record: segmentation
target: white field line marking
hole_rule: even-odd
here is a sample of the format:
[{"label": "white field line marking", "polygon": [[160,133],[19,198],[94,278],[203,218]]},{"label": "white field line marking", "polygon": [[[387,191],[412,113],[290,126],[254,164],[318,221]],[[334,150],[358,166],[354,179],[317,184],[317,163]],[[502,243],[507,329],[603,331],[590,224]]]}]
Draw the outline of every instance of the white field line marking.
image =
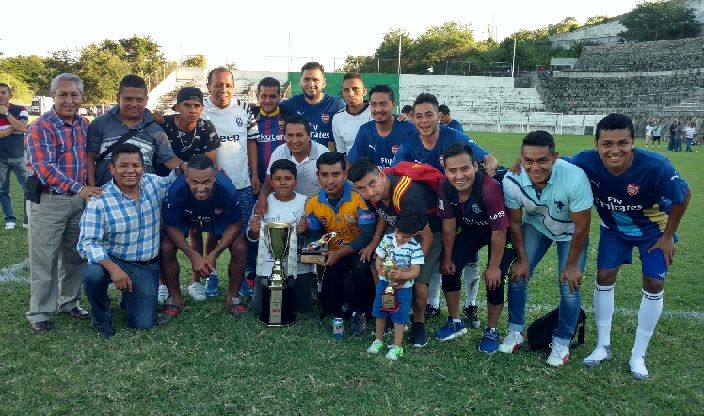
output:
[{"label": "white field line marking", "polygon": [[24,282],[28,282],[28,277],[20,275],[18,273],[29,266],[29,260],[28,258],[19,263],[12,264],[4,268],[0,269],[0,283],[10,281]]}]

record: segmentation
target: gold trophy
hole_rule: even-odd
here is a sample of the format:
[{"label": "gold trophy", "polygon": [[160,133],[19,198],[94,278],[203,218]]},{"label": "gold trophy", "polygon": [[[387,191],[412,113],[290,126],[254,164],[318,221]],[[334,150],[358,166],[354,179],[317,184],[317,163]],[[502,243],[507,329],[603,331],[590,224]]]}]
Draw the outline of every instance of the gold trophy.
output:
[{"label": "gold trophy", "polygon": [[291,288],[288,284],[287,276],[282,265],[282,261],[287,255],[289,249],[290,239],[294,229],[292,225],[282,222],[269,222],[264,225],[264,230],[268,238],[267,246],[274,260],[274,264],[266,286],[262,285],[262,308],[260,316],[260,321],[269,326],[277,326],[289,324],[295,321]]},{"label": "gold trophy", "polygon": [[300,257],[300,262],[306,264],[316,264],[324,266],[326,261],[326,256],[328,249],[328,242],[333,238],[337,236],[337,233],[333,231],[325,234],[319,239],[309,244],[309,245],[302,249]]},{"label": "gold trophy", "polygon": [[390,271],[397,267],[393,254],[393,248],[390,243],[382,242],[382,247],[386,253],[384,258],[381,263],[384,276],[387,280],[388,284],[381,296],[381,311],[390,312],[395,312],[399,310],[399,305],[397,297],[397,291],[395,287],[393,287],[392,283],[388,276]]}]

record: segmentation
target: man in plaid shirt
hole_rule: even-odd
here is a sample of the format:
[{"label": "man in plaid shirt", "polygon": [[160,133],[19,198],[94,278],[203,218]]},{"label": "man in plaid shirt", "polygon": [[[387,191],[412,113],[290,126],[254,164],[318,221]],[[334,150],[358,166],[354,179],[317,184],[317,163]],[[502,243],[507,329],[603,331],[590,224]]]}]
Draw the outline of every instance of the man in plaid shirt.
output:
[{"label": "man in plaid shirt", "polygon": [[34,193],[39,193],[38,202],[31,202],[29,208],[30,217],[29,248],[31,294],[29,310],[26,315],[34,332],[49,332],[52,328],[51,316],[58,310],[78,319],[88,318],[88,313],[79,307],[81,282],[80,277],[84,264],[76,249],[79,233],[79,221],[85,205],[84,199],[99,195],[103,189],[84,185],[86,181],[85,157],[87,121],[77,114],[83,97],[83,81],[71,73],[61,73],[51,81],[50,91],[55,103],[53,107],[30,125],[25,136],[25,144],[33,173]]},{"label": "man in plaid shirt", "polygon": [[107,291],[110,282],[122,292],[121,307],[127,313],[128,325],[133,328],[148,329],[156,324],[156,315],[159,267],[158,258],[160,238],[161,206],[169,186],[175,177],[173,173],[167,178],[144,173],[144,158],[139,147],[127,143],[116,147],[113,151],[109,167],[113,180],[104,185],[102,195],[89,201],[81,220],[78,247],[80,254],[89,261],[83,272],[84,289],[92,308],[92,324],[105,340],[116,334],[111,322],[110,301]]}]

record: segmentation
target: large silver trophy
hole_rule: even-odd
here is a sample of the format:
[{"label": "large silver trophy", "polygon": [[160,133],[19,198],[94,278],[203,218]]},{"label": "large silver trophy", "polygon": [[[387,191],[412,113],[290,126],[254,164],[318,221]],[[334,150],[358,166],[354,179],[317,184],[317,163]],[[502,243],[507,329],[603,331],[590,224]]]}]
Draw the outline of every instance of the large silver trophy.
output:
[{"label": "large silver trophy", "polygon": [[293,309],[292,289],[288,283],[288,278],[283,268],[282,261],[288,254],[291,237],[295,227],[287,223],[281,222],[269,222],[264,225],[264,230],[268,238],[267,247],[274,260],[274,264],[266,285],[262,285],[262,309],[260,315],[260,321],[269,326],[280,326],[295,322],[295,316]]}]

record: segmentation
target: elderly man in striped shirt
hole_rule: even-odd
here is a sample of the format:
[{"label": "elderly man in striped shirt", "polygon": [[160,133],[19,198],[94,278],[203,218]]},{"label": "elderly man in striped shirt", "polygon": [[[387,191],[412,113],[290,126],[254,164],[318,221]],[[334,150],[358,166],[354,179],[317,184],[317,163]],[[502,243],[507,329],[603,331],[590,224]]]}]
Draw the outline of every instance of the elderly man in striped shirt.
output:
[{"label": "elderly man in striped shirt", "polygon": [[160,239],[161,205],[169,186],[175,178],[175,173],[166,178],[144,173],[144,158],[138,146],[124,143],[113,150],[109,167],[113,180],[104,186],[102,196],[89,200],[80,225],[79,253],[89,261],[83,272],[84,289],[91,305],[92,324],[105,340],[117,334],[111,323],[110,301],[107,291],[110,282],[122,292],[121,307],[127,314],[128,326],[146,330],[156,325],[156,316],[159,266],[158,259]]}]

